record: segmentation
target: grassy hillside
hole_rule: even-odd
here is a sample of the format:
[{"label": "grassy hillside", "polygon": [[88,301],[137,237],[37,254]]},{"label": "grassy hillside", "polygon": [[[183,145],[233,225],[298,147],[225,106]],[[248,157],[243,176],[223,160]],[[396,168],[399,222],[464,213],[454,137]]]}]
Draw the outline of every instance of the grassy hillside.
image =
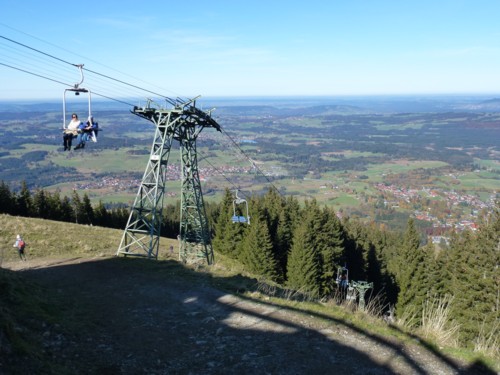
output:
[{"label": "grassy hillside", "polygon": [[21,235],[27,244],[26,251],[28,259],[47,257],[103,256],[113,254],[117,249],[120,239],[121,231],[111,230],[105,228],[84,226],[75,224],[20,217],[16,217],[5,215],[0,215],[0,239],[1,247],[0,260],[5,262],[19,259],[16,250],[13,246],[17,234]]},{"label": "grassy hillside", "polygon": [[[358,311],[354,312],[331,303],[302,302],[286,291],[280,294],[280,287],[265,285],[244,271],[240,265],[216,254],[216,265],[209,267],[199,267],[195,270],[172,261],[176,257],[168,253],[169,244],[176,244],[175,240],[161,239],[159,262],[139,260],[122,264],[124,272],[128,266],[145,273],[155,273],[156,277],[189,280],[195,284],[206,285],[240,295],[249,300],[260,301],[304,314],[304,319],[315,317],[319,325],[331,320],[340,322],[358,331],[390,341],[396,340],[404,345],[417,345],[422,344],[438,358],[459,358],[469,364],[486,363],[490,369],[499,370],[498,359],[483,357],[469,351],[443,347],[425,340],[415,340],[416,336],[398,328],[389,326],[380,319]],[[92,306],[65,306],[67,300],[63,298],[57,288],[48,289],[27,281],[22,272],[16,272],[0,267],[0,360],[0,373],[8,373],[14,369],[19,373],[46,373],[69,374],[72,370],[60,367],[51,358],[51,351],[46,346],[46,336],[53,335],[54,330],[70,332],[86,331],[94,323],[86,317],[95,313]],[[26,270],[49,259],[108,258],[114,255],[123,231],[103,228],[0,215],[0,266],[7,266],[11,269]],[[20,234],[26,239],[28,263],[21,262],[13,245],[16,234]],[[52,339],[52,345],[57,345],[59,341]]]},{"label": "grassy hillside", "polygon": [[[26,280],[22,272],[14,272],[7,269],[23,271],[57,260],[67,260],[83,258],[107,258],[115,255],[123,231],[105,228],[6,215],[0,215],[0,373],[11,373],[13,368],[15,373],[53,373],[61,374],[67,372],[52,363],[49,353],[43,345],[43,337],[49,332],[49,328],[62,322],[84,329],[86,322],[69,322],[61,307],[65,304],[57,295],[57,291],[45,289]],[[17,234],[21,234],[26,243],[27,262],[22,262],[19,258],[17,251],[13,246]],[[160,257],[170,256],[166,250],[177,241],[164,238],[161,243]]]},{"label": "grassy hillside", "polygon": [[[15,261],[19,259],[17,251],[13,246],[17,234],[21,235],[27,244],[26,253],[28,259],[53,258],[98,257],[115,256],[123,231],[106,228],[51,221],[47,220],[12,216],[0,214],[0,267],[3,262]],[[159,258],[166,257],[170,245],[178,245],[176,240],[165,238],[160,242]]]}]

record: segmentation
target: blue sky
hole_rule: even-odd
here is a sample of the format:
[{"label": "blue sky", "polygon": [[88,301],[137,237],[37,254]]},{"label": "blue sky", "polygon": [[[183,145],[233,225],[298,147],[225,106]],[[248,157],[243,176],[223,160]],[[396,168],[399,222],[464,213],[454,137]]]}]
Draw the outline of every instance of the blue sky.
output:
[{"label": "blue sky", "polygon": [[[74,63],[84,63],[86,68],[171,96],[242,96],[428,94],[495,94],[500,92],[500,1],[469,0],[395,1],[358,0],[260,1],[119,1],[23,1],[3,0],[0,21],[0,35]],[[64,86],[0,65],[0,98],[60,97]],[[78,71],[59,67],[57,61],[49,62],[33,53],[0,38],[0,62],[51,76],[65,82],[78,81]],[[117,86],[109,95],[120,96],[120,90]]]}]

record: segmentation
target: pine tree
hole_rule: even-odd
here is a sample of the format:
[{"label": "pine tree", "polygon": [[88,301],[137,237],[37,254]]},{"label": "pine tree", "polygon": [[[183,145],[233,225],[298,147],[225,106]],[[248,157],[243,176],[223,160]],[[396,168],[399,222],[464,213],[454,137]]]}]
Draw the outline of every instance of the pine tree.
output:
[{"label": "pine tree", "polygon": [[481,327],[491,333],[500,318],[499,307],[500,285],[499,267],[500,261],[500,223],[497,210],[490,217],[490,223],[483,223],[478,233],[465,232],[459,237],[454,237],[450,246],[450,259],[448,267],[451,271],[450,293],[455,297],[451,309],[451,315],[461,326],[461,339],[465,342],[469,342],[475,339],[479,334]]},{"label": "pine tree", "polygon": [[60,220],[66,222],[71,222],[76,220],[75,215],[71,201],[67,196],[64,196],[61,202],[61,213]]},{"label": "pine tree", "polygon": [[83,223],[85,214],[84,210],[83,205],[79,196],[77,190],[73,190],[72,199],[72,203],[74,215],[72,216],[75,218],[75,222],[79,224]]},{"label": "pine tree", "polygon": [[277,230],[280,214],[282,212],[283,204],[283,200],[279,194],[275,189],[269,189],[267,193],[261,201],[260,208],[261,206],[261,211],[265,217],[269,231],[271,235],[274,244],[276,244],[276,240]]},{"label": "pine tree", "polygon": [[[405,310],[409,308],[417,312],[421,310],[429,288],[428,271],[428,259],[424,250],[420,246],[420,236],[415,227],[413,219],[409,218],[406,231],[403,238],[402,251],[400,261],[400,271],[397,277],[399,289],[397,305],[396,306],[397,313],[401,315]],[[417,318],[419,320],[420,314]]]},{"label": "pine tree", "polygon": [[51,220],[63,221],[62,217],[61,219],[62,214],[61,199],[59,190],[56,190],[53,194],[48,194],[47,198],[48,204],[48,215],[47,217]]},{"label": "pine tree", "polygon": [[214,250],[231,257],[236,260],[239,255],[243,234],[246,229],[247,225],[240,223],[233,223],[231,219],[233,215],[233,200],[235,199],[230,191],[226,189],[224,197],[220,205],[219,213],[214,228],[215,236],[212,242]]},{"label": "pine tree", "polygon": [[272,244],[266,221],[260,216],[254,216],[252,223],[246,233],[242,243],[241,251],[239,258],[247,267],[250,272],[263,276],[274,281],[278,280],[277,265],[273,252]]},{"label": "pine tree", "polygon": [[341,263],[341,259],[343,258],[345,248],[344,241],[344,233],[340,221],[333,210],[325,208],[321,213],[322,221],[321,229],[317,236],[317,244],[316,244],[321,260],[322,273],[321,276],[321,294],[326,296],[334,292],[337,270]]},{"label": "pine tree", "polygon": [[[179,235],[180,225],[180,201],[176,201],[175,205],[170,204],[166,206],[163,210],[163,216],[161,233],[163,237],[164,236],[171,238],[175,238]],[[213,228],[213,225],[210,225],[210,228]]]},{"label": "pine tree", "polygon": [[14,197],[7,184],[5,184],[3,180],[0,184],[0,212],[3,213],[10,214],[10,215],[14,214],[15,206],[15,202]]},{"label": "pine tree", "polygon": [[290,249],[292,241],[293,235],[293,223],[290,216],[289,211],[284,207],[281,212],[279,217],[277,229],[276,240],[275,256],[279,269],[279,273],[284,276],[286,273],[286,268],[288,253]]},{"label": "pine tree", "polygon": [[16,203],[16,207],[15,214],[21,216],[27,217],[31,216],[32,212],[32,206],[33,206],[31,194],[27,187],[26,181],[22,181],[21,190],[17,196]]},{"label": "pine tree", "polygon": [[109,215],[104,205],[101,200],[99,200],[98,204],[94,209],[94,220],[96,225],[101,226],[106,226],[108,223],[109,219]]},{"label": "pine tree", "polygon": [[287,277],[286,286],[293,289],[309,293],[313,296],[318,297],[321,291],[321,267],[319,254],[315,248],[314,234],[312,231],[312,223],[305,220],[294,230],[293,243],[288,257],[287,268]]},{"label": "pine tree", "polygon": [[258,201],[257,207],[259,207],[259,211],[266,221],[271,240],[274,257],[279,266],[279,272],[281,276],[284,276],[286,269],[286,259],[289,248],[289,241],[287,244],[287,235],[289,236],[288,241],[291,240],[291,233],[287,233],[290,229],[290,222],[285,207],[285,201],[277,191],[276,189],[269,189],[266,195]]},{"label": "pine tree", "polygon": [[377,295],[380,291],[387,298],[387,302],[391,305],[395,304],[397,300],[398,289],[395,277],[395,272],[391,267],[391,260],[395,258],[396,250],[399,248],[398,243],[399,238],[393,233],[383,230],[379,230],[376,235],[373,236],[373,247],[368,257],[367,279],[374,283],[374,294]]},{"label": "pine tree", "polygon": [[82,213],[82,223],[85,224],[92,224],[94,219],[94,211],[87,193],[84,193],[84,195],[82,199],[81,207]]},{"label": "pine tree", "polygon": [[366,273],[369,249],[369,241],[368,243],[364,227],[360,222],[347,219],[342,222],[345,232],[345,248],[344,257],[342,260],[349,270],[349,276],[351,280],[362,281],[367,281]]},{"label": "pine tree", "polygon": [[35,217],[46,219],[49,217],[49,203],[44,190],[42,189],[38,189],[35,193],[33,197],[33,213]]}]

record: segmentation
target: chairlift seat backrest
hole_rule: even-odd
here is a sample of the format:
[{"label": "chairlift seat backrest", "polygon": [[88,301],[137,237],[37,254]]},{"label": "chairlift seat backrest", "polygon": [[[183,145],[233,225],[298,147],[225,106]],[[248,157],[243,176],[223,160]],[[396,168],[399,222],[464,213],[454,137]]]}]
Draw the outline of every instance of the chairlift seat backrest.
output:
[{"label": "chairlift seat backrest", "polygon": [[[238,197],[238,191],[236,191],[235,196],[236,194],[236,197],[233,201],[233,211],[232,222],[235,223],[245,223],[250,224],[250,219],[248,207],[248,203],[245,199]],[[238,205],[243,205],[243,208],[237,210],[236,206]],[[238,215],[236,211],[243,211],[242,215]],[[246,217],[245,215],[246,212]]]},{"label": "chairlift seat backrest", "polygon": [[[88,98],[88,117],[92,117],[92,95],[91,91],[79,86],[84,82],[83,69],[83,64],[75,65],[79,70],[81,79],[79,83],[75,83],[72,88],[68,88],[64,90],[63,97],[63,119],[62,117],[63,125],[63,129],[66,129],[67,120],[66,117],[67,109],[66,96],[67,92],[72,92],[78,96],[82,93],[87,94]],[[70,111],[73,112],[75,111]]]}]

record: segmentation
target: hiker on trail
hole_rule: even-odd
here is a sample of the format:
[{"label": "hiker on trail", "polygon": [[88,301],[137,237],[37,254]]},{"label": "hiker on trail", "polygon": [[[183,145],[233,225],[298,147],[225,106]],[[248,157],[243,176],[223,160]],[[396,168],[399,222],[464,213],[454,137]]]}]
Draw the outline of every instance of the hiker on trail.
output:
[{"label": "hiker on trail", "polygon": [[17,247],[19,255],[21,260],[25,261],[27,260],[24,252],[26,244],[25,243],[21,236],[18,234],[16,238],[16,241],[13,247]]}]

